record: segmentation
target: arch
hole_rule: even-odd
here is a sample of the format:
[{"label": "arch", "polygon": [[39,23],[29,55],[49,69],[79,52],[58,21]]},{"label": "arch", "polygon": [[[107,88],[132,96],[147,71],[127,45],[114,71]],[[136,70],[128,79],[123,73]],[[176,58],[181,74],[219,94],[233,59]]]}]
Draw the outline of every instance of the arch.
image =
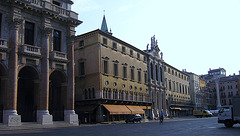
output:
[{"label": "arch", "polygon": [[24,66],[19,69],[18,77],[18,81],[17,106],[17,110],[19,115],[21,115],[21,121],[24,122],[35,122],[36,120],[37,101],[38,96],[39,82],[38,83],[39,78],[39,74],[37,70],[32,66]]},{"label": "arch", "polygon": [[1,62],[0,63],[0,123],[2,123],[3,119],[3,112],[5,101],[4,96],[6,92],[6,84],[7,70],[6,66]]},{"label": "arch", "polygon": [[64,119],[64,109],[66,102],[66,98],[67,86],[66,81],[67,83],[67,77],[66,75],[63,71],[59,70],[55,70],[50,73],[49,82],[49,112],[53,117],[53,121],[63,121]]}]

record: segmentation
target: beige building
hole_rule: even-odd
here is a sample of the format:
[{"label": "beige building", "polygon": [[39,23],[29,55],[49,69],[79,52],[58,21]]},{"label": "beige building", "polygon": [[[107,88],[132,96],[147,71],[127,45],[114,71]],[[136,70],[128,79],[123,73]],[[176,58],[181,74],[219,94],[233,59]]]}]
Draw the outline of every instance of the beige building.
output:
[{"label": "beige building", "polygon": [[170,65],[165,62],[164,65],[165,79],[166,95],[166,99],[167,109],[169,112],[170,116],[181,116],[188,115],[192,113],[193,107],[191,100],[190,93],[190,81],[189,83],[190,78],[189,75],[184,72],[181,71]]},{"label": "beige building", "polygon": [[41,124],[53,124],[53,121],[64,121],[68,123],[78,125],[78,117],[75,113],[74,108],[74,57],[73,48],[74,44],[75,27],[82,22],[78,19],[78,14],[70,10],[73,3],[71,0],[0,0],[0,74],[0,121],[9,126],[20,126],[22,122],[37,122]]},{"label": "beige building", "polygon": [[150,106],[148,89],[147,84],[147,64],[146,53],[127,43],[113,36],[107,30],[106,24],[104,15],[103,23],[101,30],[96,30],[77,36],[75,43],[75,62],[76,70],[75,68],[76,88],[76,111],[79,115],[81,122],[97,122],[118,120],[122,120],[126,118],[127,114],[134,114],[138,113],[144,115]]}]

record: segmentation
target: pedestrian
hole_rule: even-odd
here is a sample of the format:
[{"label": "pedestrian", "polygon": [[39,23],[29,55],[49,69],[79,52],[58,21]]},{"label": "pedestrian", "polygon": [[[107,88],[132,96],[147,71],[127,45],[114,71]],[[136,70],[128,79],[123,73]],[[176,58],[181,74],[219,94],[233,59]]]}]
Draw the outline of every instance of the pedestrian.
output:
[{"label": "pedestrian", "polygon": [[159,119],[160,119],[160,124],[162,124],[163,123],[164,115],[163,111],[161,111]]}]

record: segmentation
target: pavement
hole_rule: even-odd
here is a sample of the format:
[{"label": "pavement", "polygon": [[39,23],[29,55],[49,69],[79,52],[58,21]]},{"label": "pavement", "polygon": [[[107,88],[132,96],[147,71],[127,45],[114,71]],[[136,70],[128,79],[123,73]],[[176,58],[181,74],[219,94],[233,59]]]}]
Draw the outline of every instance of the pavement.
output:
[{"label": "pavement", "polygon": [[[42,125],[35,122],[22,122],[22,125],[20,126],[12,126],[10,127],[4,124],[0,123],[0,131],[4,131],[19,130],[24,130],[41,129],[50,129],[61,128],[74,127],[78,127],[95,126],[99,125],[116,124],[120,124],[125,123],[125,121],[121,121],[105,122],[93,124],[83,124],[77,125],[79,126],[69,124],[64,122],[65,121],[56,121],[51,125]],[[168,121],[180,119],[188,119],[195,118],[192,116],[186,116],[184,117],[167,118],[164,119],[164,121]],[[143,119],[142,121],[143,123],[148,122],[159,122],[159,120],[153,120]]]}]

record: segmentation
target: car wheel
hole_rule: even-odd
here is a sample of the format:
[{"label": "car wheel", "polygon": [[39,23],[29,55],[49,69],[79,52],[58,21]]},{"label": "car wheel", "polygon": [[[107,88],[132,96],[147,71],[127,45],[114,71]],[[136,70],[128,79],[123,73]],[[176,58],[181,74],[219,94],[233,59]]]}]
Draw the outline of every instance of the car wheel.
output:
[{"label": "car wheel", "polygon": [[233,122],[230,120],[228,120],[224,122],[224,125],[229,128],[233,126]]}]

